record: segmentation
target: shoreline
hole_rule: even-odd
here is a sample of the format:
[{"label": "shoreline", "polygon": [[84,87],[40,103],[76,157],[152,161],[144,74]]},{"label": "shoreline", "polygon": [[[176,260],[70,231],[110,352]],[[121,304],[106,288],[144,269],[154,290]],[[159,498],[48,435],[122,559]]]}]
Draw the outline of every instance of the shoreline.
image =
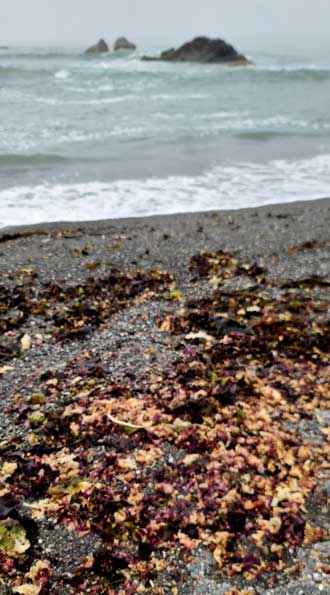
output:
[{"label": "shoreline", "polygon": [[[5,468],[10,476],[2,475],[2,487],[7,486],[20,502],[14,505],[15,520],[27,527],[29,568],[42,559],[50,595],[76,595],[75,580],[85,583],[84,592],[102,593],[109,576],[124,581],[119,572],[105,566],[112,550],[105,549],[102,521],[90,517],[95,529],[80,536],[67,528],[56,508],[59,500],[74,528],[77,514],[86,504],[83,492],[65,492],[72,470],[58,455],[62,453],[75,463],[85,462],[79,472],[85,477],[87,494],[96,467],[106,476],[107,468],[102,469],[102,453],[110,452],[117,474],[132,493],[132,514],[139,514],[134,507],[134,487],[145,477],[151,494],[162,486],[159,477],[167,478],[179,495],[185,494],[179,471],[183,466],[192,491],[200,488],[193,482],[196,474],[206,481],[204,464],[190,471],[191,451],[172,428],[178,419],[207,436],[208,432],[228,430],[213,425],[215,412],[235,418],[235,405],[215,401],[212,390],[206,396],[216,409],[201,420],[198,405],[189,401],[186,409],[166,401],[170,390],[177,392],[176,382],[188,357],[208,364],[213,349],[228,349],[219,360],[230,361],[230,369],[218,372],[228,376],[242,358],[240,373],[250,366],[243,349],[250,349],[250,326],[267,334],[260,308],[275,316],[289,342],[294,331],[306,341],[294,361],[298,371],[284,363],[294,356],[276,344],[269,353],[284,350],[280,366],[275,355],[271,365],[258,362],[269,378],[261,394],[239,393],[238,400],[243,412],[235,432],[246,422],[253,455],[257,452],[259,431],[248,424],[260,415],[266,434],[273,432],[296,459],[293,473],[296,481],[302,468],[309,479],[300,483],[295,507],[297,517],[321,529],[315,543],[293,545],[301,523],[289,536],[283,553],[292,571],[271,571],[269,576],[248,580],[241,575],[231,577],[219,570],[205,540],[189,554],[197,528],[181,535],[183,547],[168,534],[165,548],[145,584],[145,593],[171,595],[287,595],[305,595],[330,594],[330,584],[326,564],[318,569],[318,560],[330,557],[330,523],[321,505],[330,497],[327,427],[330,413],[325,399],[311,408],[314,388],[326,388],[329,354],[326,339],[320,345],[323,361],[316,370],[310,353],[309,330],[317,320],[323,338],[328,323],[325,309],[330,297],[330,198],[247,209],[86,222],[59,222],[0,229],[0,288],[10,310],[1,315],[0,360],[1,406],[0,415],[0,469]],[[89,431],[72,438],[66,419],[73,415],[73,433],[80,420],[74,413],[77,392],[82,391],[80,416],[91,422]],[[204,327],[206,316],[216,317],[238,301],[237,314],[228,313],[227,330],[217,336],[212,325]],[[320,457],[315,473],[317,484],[297,456],[298,446],[311,450],[310,458]],[[142,451],[156,457],[158,468],[134,461],[140,472],[135,476],[134,465],[124,454]],[[106,426],[93,426],[93,417],[107,399],[113,409]],[[309,372],[313,381],[296,397],[284,389],[291,376],[293,386]],[[121,508],[115,511],[123,555],[128,555]],[[25,567],[18,566],[15,581],[32,583]],[[34,470],[40,459],[46,467],[45,487]],[[286,290],[302,311],[293,309],[288,319]],[[159,421],[154,433],[145,431],[152,412]],[[132,579],[129,585],[112,589],[115,594],[134,593]],[[275,383],[279,386],[275,408],[267,390]],[[150,552],[142,547],[140,563],[148,570]],[[51,510],[43,518],[43,498],[50,497]],[[238,357],[231,357],[229,337],[238,345]],[[287,450],[279,450],[275,463],[280,466]],[[162,400],[155,400],[153,386],[156,382]],[[276,475],[261,473],[278,487]],[[223,448],[223,458],[230,457],[234,448]],[[239,302],[251,299],[251,313]],[[306,519],[299,502],[306,498]],[[268,337],[271,345],[276,332],[276,324]],[[252,355],[258,361],[260,353],[252,346]],[[102,514],[102,500],[94,502]],[[249,470],[251,477],[258,471],[252,466]],[[0,595],[9,591],[0,584]],[[180,387],[189,392],[189,382]],[[278,412],[286,421],[282,427]],[[260,373],[259,384],[266,380]]]},{"label": "shoreline", "polygon": [[129,225],[135,222],[156,223],[179,217],[197,217],[205,215],[227,214],[228,216],[241,213],[244,214],[254,212],[252,211],[261,212],[265,211],[290,210],[302,207],[305,205],[322,205],[330,202],[330,198],[326,197],[302,200],[295,200],[283,203],[275,203],[267,204],[256,207],[247,207],[235,209],[213,210],[186,212],[141,216],[133,216],[129,217],[91,220],[67,221],[58,220],[49,222],[42,222],[30,224],[5,226],[0,228],[0,238],[5,235],[26,232],[41,231],[49,229],[52,230],[60,227],[67,226],[71,228],[77,226],[85,226],[89,228],[106,225]]}]

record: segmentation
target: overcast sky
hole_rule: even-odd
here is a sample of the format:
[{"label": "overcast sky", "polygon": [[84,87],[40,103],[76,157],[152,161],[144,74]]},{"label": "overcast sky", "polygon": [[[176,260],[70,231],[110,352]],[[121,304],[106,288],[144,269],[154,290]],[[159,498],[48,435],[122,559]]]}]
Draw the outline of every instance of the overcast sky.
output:
[{"label": "overcast sky", "polygon": [[198,34],[220,36],[241,46],[254,40],[266,40],[275,39],[288,41],[300,37],[315,39],[318,35],[330,37],[330,0],[157,0],[0,0],[0,43],[55,43],[89,44],[102,36],[111,41],[119,35],[126,35],[141,45],[152,43],[178,43]]}]

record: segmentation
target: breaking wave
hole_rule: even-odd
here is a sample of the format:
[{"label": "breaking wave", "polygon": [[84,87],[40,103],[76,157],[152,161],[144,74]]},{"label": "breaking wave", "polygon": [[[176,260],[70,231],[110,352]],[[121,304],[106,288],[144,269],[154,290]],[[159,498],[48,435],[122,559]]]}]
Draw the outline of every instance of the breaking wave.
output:
[{"label": "breaking wave", "polygon": [[213,168],[198,176],[171,176],[164,178],[121,180],[105,183],[97,182],[70,184],[42,184],[35,186],[17,186],[0,191],[0,202],[2,206],[0,218],[0,226],[6,226],[60,220],[73,221],[102,219],[224,209],[234,209],[325,197],[329,193],[330,181],[330,154],[307,159],[290,161],[286,160],[275,160],[264,164],[250,163],[242,163]]}]

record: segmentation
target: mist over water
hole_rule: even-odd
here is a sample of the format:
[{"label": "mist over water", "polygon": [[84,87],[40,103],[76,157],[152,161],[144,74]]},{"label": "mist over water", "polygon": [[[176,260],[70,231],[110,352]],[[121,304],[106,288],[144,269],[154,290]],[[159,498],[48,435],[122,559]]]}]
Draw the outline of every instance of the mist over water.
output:
[{"label": "mist over water", "polygon": [[[303,51],[294,46],[266,49],[252,47],[247,51],[257,66],[232,68],[216,65],[149,63],[141,62],[139,53],[87,57],[81,49],[49,48],[21,48],[0,52],[0,226],[55,220],[79,220],[227,208],[235,208],[321,197],[329,194],[330,172],[330,115],[328,104],[330,89],[330,53],[324,45],[320,49],[312,44]],[[146,53],[152,53],[160,48],[146,48]]]}]

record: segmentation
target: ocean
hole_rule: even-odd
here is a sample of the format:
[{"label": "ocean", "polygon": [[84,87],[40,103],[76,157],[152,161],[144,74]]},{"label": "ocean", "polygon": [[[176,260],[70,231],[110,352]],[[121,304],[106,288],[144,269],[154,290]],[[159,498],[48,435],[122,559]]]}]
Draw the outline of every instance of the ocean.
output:
[{"label": "ocean", "polygon": [[48,221],[86,220],[221,209],[231,209],[330,196],[330,48],[323,48],[311,51],[301,49],[289,52],[281,49],[246,51],[256,66],[232,67],[218,65],[176,64],[140,61],[140,53],[85,56],[82,48],[15,48],[0,51],[0,227]]}]

